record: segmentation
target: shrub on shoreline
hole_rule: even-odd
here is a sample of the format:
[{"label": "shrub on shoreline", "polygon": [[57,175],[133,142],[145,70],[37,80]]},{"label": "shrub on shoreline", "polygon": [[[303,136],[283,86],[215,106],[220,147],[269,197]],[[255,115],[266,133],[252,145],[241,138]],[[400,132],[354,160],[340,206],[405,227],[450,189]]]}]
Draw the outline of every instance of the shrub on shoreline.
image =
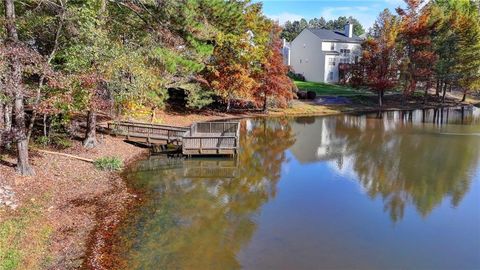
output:
[{"label": "shrub on shoreline", "polygon": [[100,170],[105,171],[117,171],[121,170],[123,166],[123,162],[120,158],[116,157],[103,157],[95,160],[94,163],[95,167]]}]

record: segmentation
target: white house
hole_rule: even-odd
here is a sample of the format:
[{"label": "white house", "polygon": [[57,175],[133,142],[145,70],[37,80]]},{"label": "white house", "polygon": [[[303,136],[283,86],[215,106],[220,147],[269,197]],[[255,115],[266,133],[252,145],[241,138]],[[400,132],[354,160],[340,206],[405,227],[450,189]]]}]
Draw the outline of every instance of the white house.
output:
[{"label": "white house", "polygon": [[287,61],[295,73],[299,73],[304,75],[307,81],[320,82],[335,83],[339,81],[339,70],[338,68],[340,63],[353,63],[358,60],[361,54],[361,44],[363,39],[353,34],[353,24],[347,24],[344,31],[336,31],[324,29],[308,28],[304,29],[289,45],[289,56],[285,57]]}]

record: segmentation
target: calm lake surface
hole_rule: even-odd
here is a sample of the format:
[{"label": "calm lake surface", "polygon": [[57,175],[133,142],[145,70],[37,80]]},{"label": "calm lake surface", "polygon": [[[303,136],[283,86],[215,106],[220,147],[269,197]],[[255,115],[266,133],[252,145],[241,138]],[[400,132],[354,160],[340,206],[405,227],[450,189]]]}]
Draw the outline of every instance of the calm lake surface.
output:
[{"label": "calm lake surface", "polygon": [[246,120],[242,122],[242,153],[235,159],[202,158],[185,160],[154,157],[138,163],[126,176],[129,185],[143,194],[143,200],[130,214],[117,233],[114,253],[127,269],[466,269],[480,269],[480,110],[443,109],[406,112],[388,112],[378,114]]}]

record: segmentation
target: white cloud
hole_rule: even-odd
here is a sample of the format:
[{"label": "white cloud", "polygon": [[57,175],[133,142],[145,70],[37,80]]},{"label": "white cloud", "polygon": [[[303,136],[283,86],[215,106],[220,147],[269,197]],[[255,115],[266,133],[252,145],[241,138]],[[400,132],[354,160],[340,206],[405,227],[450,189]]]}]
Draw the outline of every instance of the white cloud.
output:
[{"label": "white cloud", "polygon": [[303,18],[302,15],[287,12],[283,12],[283,13],[271,15],[267,14],[266,16],[274,20],[274,21],[278,21],[280,25],[282,25],[287,21],[293,21],[297,20],[298,21]]}]

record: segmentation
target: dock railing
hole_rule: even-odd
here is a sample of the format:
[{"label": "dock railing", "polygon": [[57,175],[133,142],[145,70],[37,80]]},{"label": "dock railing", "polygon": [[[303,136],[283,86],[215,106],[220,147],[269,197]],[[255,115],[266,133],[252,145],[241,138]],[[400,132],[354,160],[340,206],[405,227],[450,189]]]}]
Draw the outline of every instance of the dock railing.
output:
[{"label": "dock railing", "polygon": [[119,136],[124,136],[128,139],[133,138],[138,138],[145,139],[149,142],[154,140],[177,141],[181,141],[183,136],[190,129],[185,127],[177,127],[155,124],[140,123],[123,121],[115,122],[108,123],[108,127],[112,134]]},{"label": "dock railing", "polygon": [[203,122],[201,123],[196,123],[191,126],[190,130],[185,133],[182,144],[182,151],[184,155],[233,155],[237,154],[239,146],[240,128],[240,122]]}]

